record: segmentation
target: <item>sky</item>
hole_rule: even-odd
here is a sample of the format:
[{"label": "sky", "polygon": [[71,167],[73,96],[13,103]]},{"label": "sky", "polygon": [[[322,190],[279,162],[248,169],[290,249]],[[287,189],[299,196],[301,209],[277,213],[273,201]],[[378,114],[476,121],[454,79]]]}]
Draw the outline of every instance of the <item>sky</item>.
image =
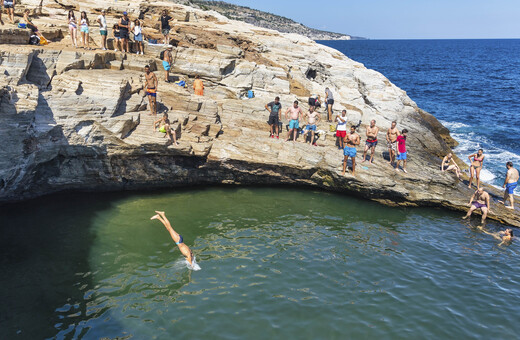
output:
[{"label": "sky", "polygon": [[520,38],[520,0],[360,0],[328,0],[322,1],[298,0],[225,0],[228,2],[253,8],[287,17],[313,28],[364,37],[371,39],[477,39]]}]

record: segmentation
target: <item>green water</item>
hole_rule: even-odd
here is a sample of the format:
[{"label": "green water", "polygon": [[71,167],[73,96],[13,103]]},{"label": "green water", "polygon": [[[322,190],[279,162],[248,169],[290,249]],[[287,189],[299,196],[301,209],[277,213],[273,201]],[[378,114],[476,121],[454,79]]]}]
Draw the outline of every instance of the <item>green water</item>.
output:
[{"label": "green water", "polygon": [[[507,247],[499,247],[498,242],[460,221],[460,214],[434,210],[389,208],[370,202],[322,192],[249,188],[215,189],[141,194],[82,194],[53,196],[0,209],[1,254],[0,333],[4,339],[97,339],[101,338],[164,339],[182,338],[207,339],[240,339],[451,338],[517,339],[520,328],[517,318],[520,313],[520,282],[518,241]],[[177,230],[194,252],[202,270],[190,272],[162,224],[148,220],[156,209],[165,210]],[[501,227],[491,224],[489,228],[495,230]]]}]

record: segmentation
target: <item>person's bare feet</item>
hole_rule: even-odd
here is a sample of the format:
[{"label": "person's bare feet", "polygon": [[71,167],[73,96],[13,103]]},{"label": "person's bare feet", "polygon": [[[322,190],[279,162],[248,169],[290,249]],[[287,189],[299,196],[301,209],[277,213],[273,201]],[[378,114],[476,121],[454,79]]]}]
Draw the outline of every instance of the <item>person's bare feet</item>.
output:
[{"label": "person's bare feet", "polygon": [[165,215],[165,212],[163,211],[155,211],[156,213],[162,217],[166,216]]},{"label": "person's bare feet", "polygon": [[467,215],[461,218],[463,219],[464,220],[465,220],[469,217]]},{"label": "person's bare feet", "polygon": [[404,174],[405,173],[408,173],[406,169],[403,169]]},{"label": "person's bare feet", "polygon": [[505,205],[505,208],[509,209],[514,210],[514,207],[513,206],[509,206]]},{"label": "person's bare feet", "polygon": [[159,215],[155,215],[150,218],[152,220],[156,219],[159,219]]}]

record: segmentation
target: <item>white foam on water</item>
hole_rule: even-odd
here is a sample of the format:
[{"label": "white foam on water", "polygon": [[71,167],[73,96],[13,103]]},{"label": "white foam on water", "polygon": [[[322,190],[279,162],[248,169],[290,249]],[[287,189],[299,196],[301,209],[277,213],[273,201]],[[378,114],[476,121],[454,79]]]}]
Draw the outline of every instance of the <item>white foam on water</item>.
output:
[{"label": "white foam on water", "polygon": [[194,271],[198,271],[202,269],[201,268],[196,261],[196,257],[194,256],[192,260],[192,264],[191,266],[187,260],[186,259],[186,264],[188,269],[190,269]]},{"label": "white foam on water", "polygon": [[440,123],[446,127],[451,130],[453,129],[468,128],[471,126],[469,125],[458,122],[451,122],[439,120]]},{"label": "white foam on water", "polygon": [[492,172],[486,169],[482,169],[480,175],[481,182],[482,181],[488,183],[489,183],[495,179],[496,177]]}]

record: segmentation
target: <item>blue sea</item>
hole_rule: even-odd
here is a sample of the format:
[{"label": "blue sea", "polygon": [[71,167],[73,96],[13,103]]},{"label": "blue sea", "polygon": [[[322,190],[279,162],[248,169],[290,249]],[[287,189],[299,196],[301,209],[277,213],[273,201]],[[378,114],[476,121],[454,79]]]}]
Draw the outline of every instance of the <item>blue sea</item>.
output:
[{"label": "blue sea", "polygon": [[366,41],[319,41],[323,44],[338,50],[350,58],[380,72],[396,85],[407,92],[410,97],[423,109],[432,114],[450,129],[452,135],[460,144],[454,151],[469,164],[467,156],[483,147],[486,158],[482,175],[483,180],[495,186],[502,186],[505,176],[505,162],[512,161],[516,166],[520,166],[520,125],[518,121],[520,109],[520,40],[368,40]]}]

